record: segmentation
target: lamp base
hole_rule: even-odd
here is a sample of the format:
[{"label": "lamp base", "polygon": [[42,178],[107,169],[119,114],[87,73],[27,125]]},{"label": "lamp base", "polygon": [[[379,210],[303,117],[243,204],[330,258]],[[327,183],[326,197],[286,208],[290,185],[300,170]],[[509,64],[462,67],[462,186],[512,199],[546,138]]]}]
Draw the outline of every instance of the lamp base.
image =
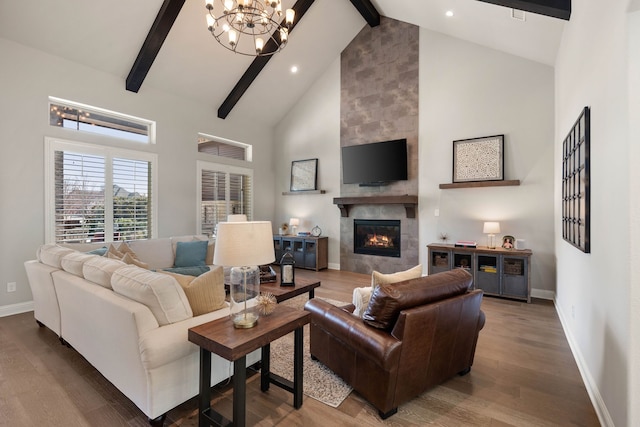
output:
[{"label": "lamp base", "polygon": [[243,329],[247,329],[252,328],[257,325],[258,321],[258,316],[252,313],[240,313],[233,318],[233,322],[234,328]]}]

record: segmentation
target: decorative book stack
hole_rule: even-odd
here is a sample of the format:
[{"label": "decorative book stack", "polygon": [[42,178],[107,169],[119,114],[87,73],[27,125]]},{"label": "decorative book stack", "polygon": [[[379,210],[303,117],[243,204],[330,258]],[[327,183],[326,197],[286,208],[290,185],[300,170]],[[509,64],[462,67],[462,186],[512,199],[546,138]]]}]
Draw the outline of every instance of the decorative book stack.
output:
[{"label": "decorative book stack", "polygon": [[477,247],[477,243],[474,241],[457,241],[454,246],[457,247],[475,248]]}]

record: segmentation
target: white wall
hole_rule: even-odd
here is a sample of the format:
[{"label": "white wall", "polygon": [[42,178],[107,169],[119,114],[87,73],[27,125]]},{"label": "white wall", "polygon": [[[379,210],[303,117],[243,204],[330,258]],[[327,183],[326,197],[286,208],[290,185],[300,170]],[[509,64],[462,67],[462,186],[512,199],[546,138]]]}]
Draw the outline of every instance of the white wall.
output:
[{"label": "white wall", "polygon": [[[292,217],[298,217],[301,223],[297,231],[309,231],[317,224],[322,230],[322,236],[329,236],[329,268],[339,269],[340,259],[339,239],[340,233],[340,215],[338,207],[332,204],[333,198],[340,196],[340,60],[339,56],[325,72],[275,128],[274,142],[274,159],[276,174],[275,194],[276,206],[274,225],[287,221]],[[283,191],[288,193],[290,184],[291,161],[318,158],[318,189],[325,190],[326,194],[281,195]]]},{"label": "white wall", "polygon": [[[450,244],[457,240],[475,240],[481,245],[487,245],[487,236],[482,233],[483,221],[500,221],[501,233],[495,238],[501,242],[502,235],[512,235],[526,240],[526,247],[532,250],[531,284],[534,296],[552,298],[555,290],[555,261],[553,245],[553,70],[554,68],[427,30],[420,29],[420,198],[419,202],[420,220],[421,260],[427,262],[425,245],[438,241],[441,232],[447,232]],[[439,183],[452,183],[453,140],[505,134],[505,179],[520,179],[521,186],[439,190]],[[437,208],[440,216],[434,216]]]},{"label": "white wall", "polygon": [[629,354],[630,242],[639,236],[630,236],[630,195],[638,184],[630,180],[630,150],[628,102],[627,0],[604,2],[573,2],[571,21],[566,25],[556,63],[556,91],[555,170],[561,170],[561,143],[584,106],[591,106],[591,254],[585,254],[563,241],[560,229],[560,209],[561,181],[558,173],[555,179],[556,250],[558,265],[556,305],[572,348],[603,425],[639,425],[630,422],[628,408],[630,401],[628,392],[629,364],[639,362]]},{"label": "white wall", "polygon": [[[159,209],[158,228],[160,237],[196,232],[196,160],[209,158],[197,152],[196,142],[198,131],[254,145],[256,196],[256,219],[272,220],[273,212],[274,177],[272,167],[272,129],[244,126],[228,120],[223,121],[216,118],[214,105],[199,104],[144,85],[138,94],[126,91],[124,78],[104,73],[0,38],[0,55],[3,59],[0,69],[0,142],[2,146],[0,165],[0,192],[3,202],[0,212],[0,234],[2,241],[0,252],[0,315],[27,308],[32,298],[22,262],[34,258],[36,249],[44,240],[44,137],[49,136],[95,143],[106,143],[103,137],[48,126],[48,96],[54,96],[157,121],[157,144],[146,148],[135,143],[134,147],[158,153],[159,161]],[[17,282],[17,292],[6,293],[6,282]],[[133,148],[128,144],[123,142],[122,147]]]},{"label": "white wall", "polygon": [[[640,282],[640,269],[631,268],[640,264],[640,240],[636,237],[640,235],[640,193],[631,185],[629,194],[630,204],[630,222],[629,235],[634,237],[630,239],[630,280],[630,329],[629,333],[630,341],[628,356],[629,376],[629,394],[627,407],[629,408],[628,425],[640,425],[640,367],[637,362],[640,358],[640,287],[636,285]],[[629,43],[627,49],[627,54],[629,61],[628,73],[629,83],[629,141],[636,141],[636,143],[629,143],[629,165],[630,169],[629,182],[634,183],[640,182],[640,168],[634,166],[640,162],[640,136],[640,121],[632,119],[640,116],[640,0],[632,0],[629,17]]]}]

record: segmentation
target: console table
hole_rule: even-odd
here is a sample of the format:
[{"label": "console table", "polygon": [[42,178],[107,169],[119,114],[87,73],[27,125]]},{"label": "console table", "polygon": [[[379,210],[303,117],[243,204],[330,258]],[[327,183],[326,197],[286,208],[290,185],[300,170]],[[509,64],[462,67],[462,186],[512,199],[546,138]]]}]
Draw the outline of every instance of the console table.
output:
[{"label": "console table", "polygon": [[317,271],[328,268],[328,237],[301,236],[287,235],[273,235],[275,255],[276,260],[274,264],[278,264],[286,251],[291,251],[295,261],[295,267],[309,269]]},{"label": "console table", "polygon": [[493,249],[481,246],[474,248],[457,247],[451,244],[428,244],[428,273],[432,274],[457,268],[464,268],[472,274],[474,279],[474,288],[483,290],[488,295],[524,300],[530,303],[530,268],[531,250],[521,250],[497,248]]}]

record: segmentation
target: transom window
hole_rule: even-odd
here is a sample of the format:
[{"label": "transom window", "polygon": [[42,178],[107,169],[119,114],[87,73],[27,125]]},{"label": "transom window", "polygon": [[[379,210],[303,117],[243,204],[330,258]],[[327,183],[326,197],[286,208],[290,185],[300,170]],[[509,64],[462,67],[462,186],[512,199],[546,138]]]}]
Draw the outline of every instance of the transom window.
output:
[{"label": "transom window", "polygon": [[216,156],[252,162],[252,148],[250,145],[222,138],[204,134],[198,134],[198,152],[209,154]]},{"label": "transom window", "polygon": [[53,97],[49,97],[49,122],[51,126],[61,127],[74,130],[100,134],[145,143],[155,143],[155,122],[99,108]]}]

